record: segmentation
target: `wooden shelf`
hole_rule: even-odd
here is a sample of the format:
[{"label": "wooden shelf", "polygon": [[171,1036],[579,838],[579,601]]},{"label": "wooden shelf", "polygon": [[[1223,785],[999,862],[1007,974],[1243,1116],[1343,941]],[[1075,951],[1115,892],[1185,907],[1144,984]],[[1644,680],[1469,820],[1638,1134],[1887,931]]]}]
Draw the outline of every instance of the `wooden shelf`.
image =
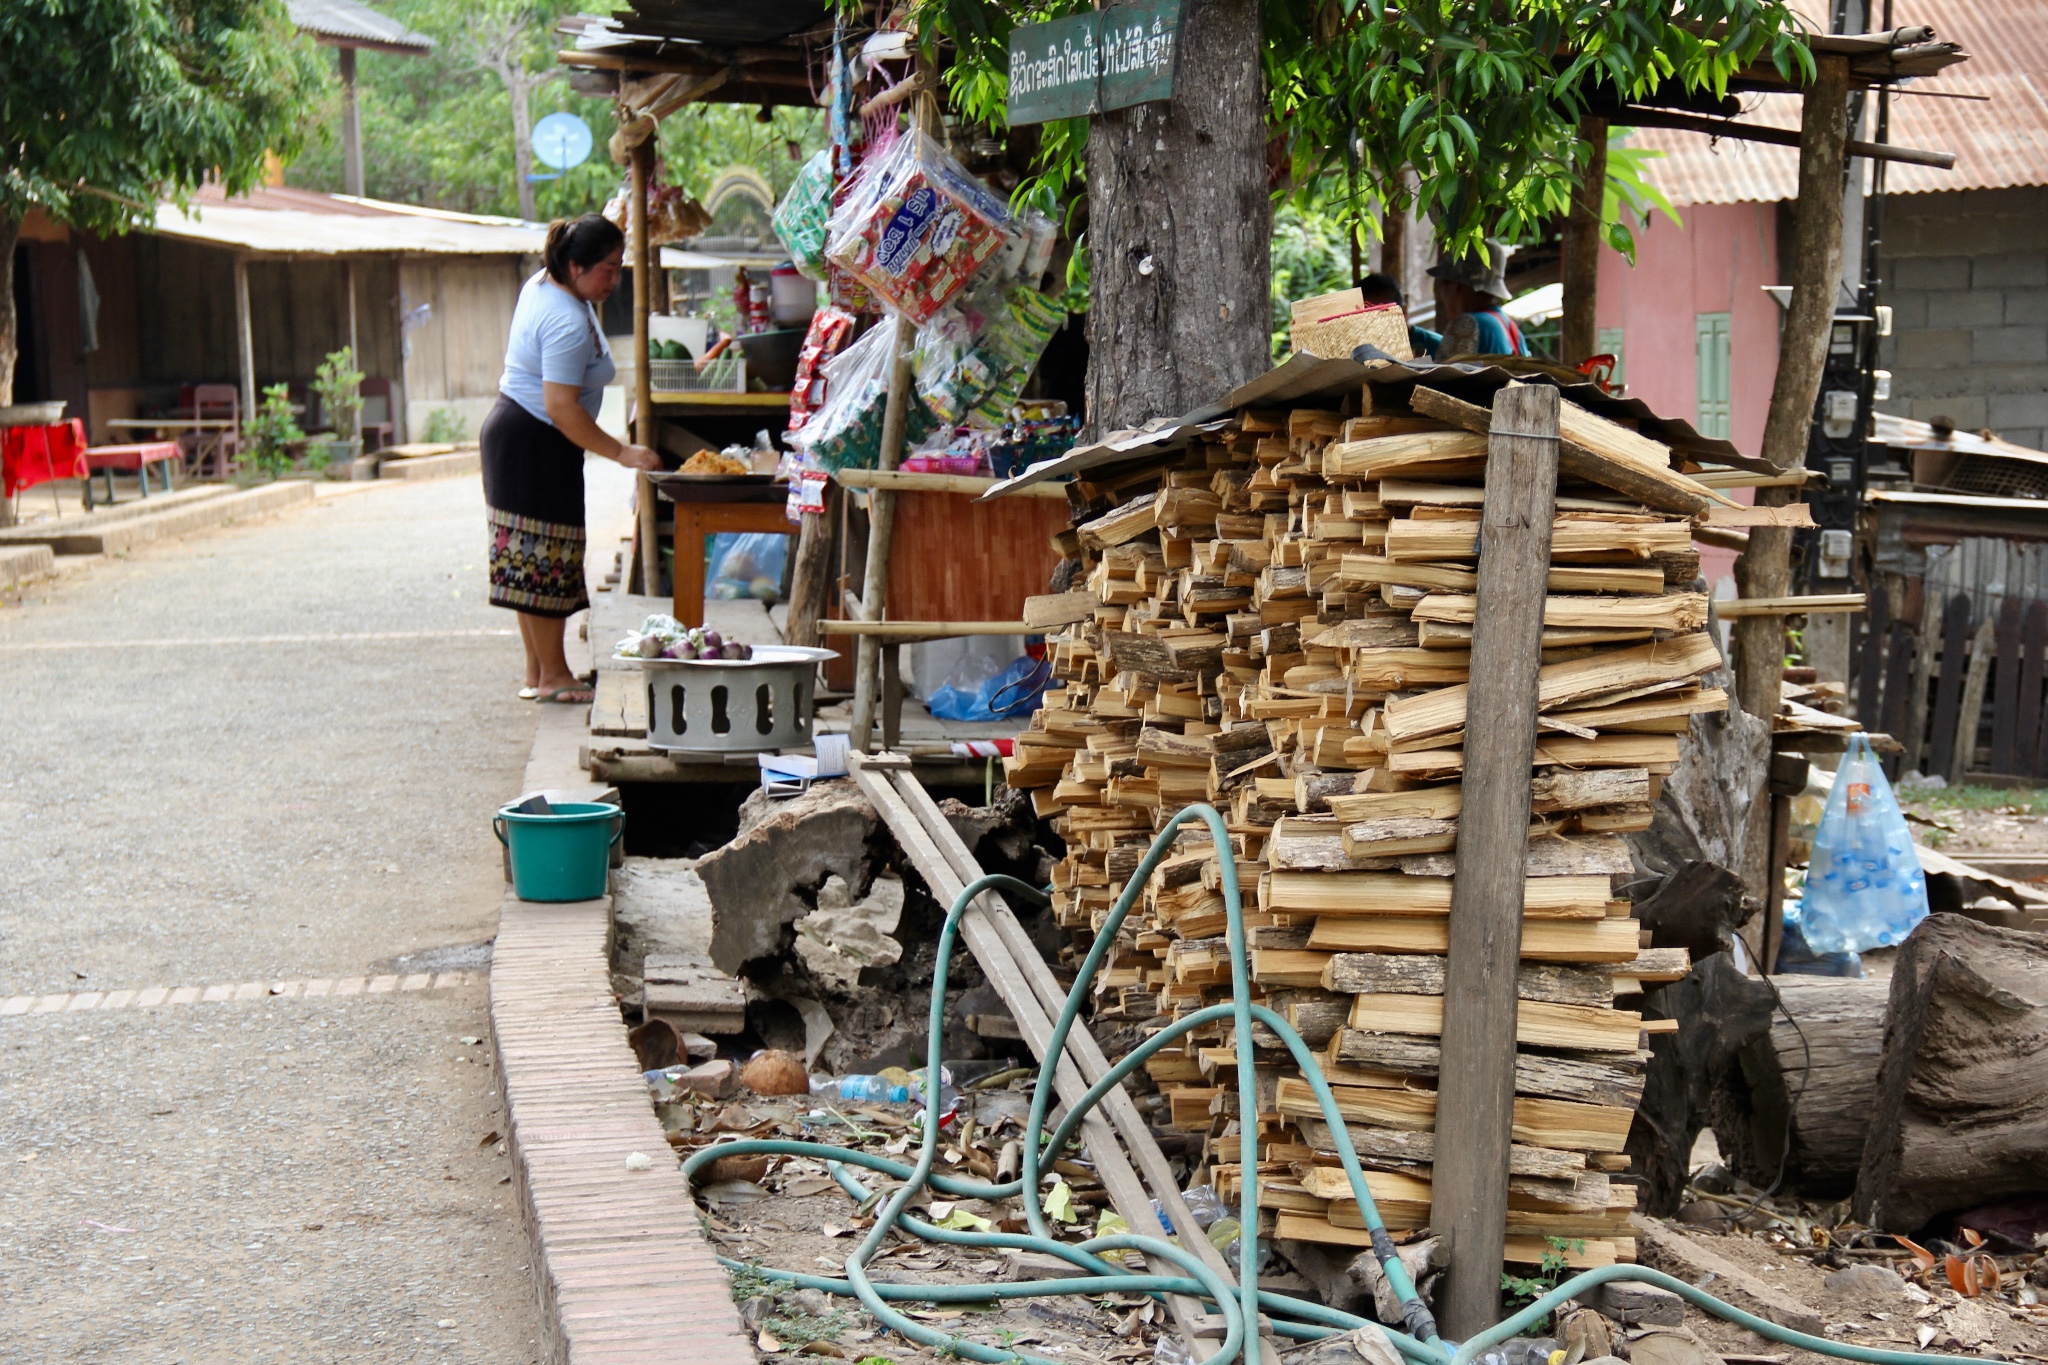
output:
[{"label": "wooden shelf", "polygon": [[651,394],[651,402],[657,409],[667,407],[727,408],[742,410],[787,410],[790,400],[789,393],[689,392],[670,392],[656,391]]}]

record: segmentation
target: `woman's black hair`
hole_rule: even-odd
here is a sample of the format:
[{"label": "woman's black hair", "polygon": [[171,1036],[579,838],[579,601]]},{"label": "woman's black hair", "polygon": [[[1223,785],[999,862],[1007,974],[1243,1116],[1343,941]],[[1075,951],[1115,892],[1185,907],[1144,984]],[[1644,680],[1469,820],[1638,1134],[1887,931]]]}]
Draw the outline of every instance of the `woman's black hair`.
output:
[{"label": "woman's black hair", "polygon": [[549,226],[543,256],[546,271],[556,282],[566,285],[571,283],[569,267],[573,265],[587,269],[597,265],[623,246],[624,234],[615,224],[598,214],[588,213],[574,219],[556,220]]}]

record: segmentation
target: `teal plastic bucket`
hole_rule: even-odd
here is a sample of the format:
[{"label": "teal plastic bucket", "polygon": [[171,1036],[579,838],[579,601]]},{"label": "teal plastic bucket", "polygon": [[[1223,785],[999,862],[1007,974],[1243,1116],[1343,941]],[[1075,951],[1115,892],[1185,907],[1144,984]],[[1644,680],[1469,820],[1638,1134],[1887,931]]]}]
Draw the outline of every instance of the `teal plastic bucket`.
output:
[{"label": "teal plastic bucket", "polygon": [[621,808],[609,803],[556,802],[550,814],[522,814],[511,805],[501,808],[492,824],[499,841],[507,846],[515,895],[523,901],[562,902],[600,899],[606,892],[611,846],[618,841],[624,828]]}]

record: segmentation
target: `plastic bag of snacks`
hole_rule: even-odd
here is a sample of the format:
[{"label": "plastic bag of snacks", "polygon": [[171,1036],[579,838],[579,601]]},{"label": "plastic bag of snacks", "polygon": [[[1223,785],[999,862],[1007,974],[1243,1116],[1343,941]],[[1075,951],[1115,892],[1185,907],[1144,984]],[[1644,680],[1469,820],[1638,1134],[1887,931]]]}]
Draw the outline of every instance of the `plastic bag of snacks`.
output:
[{"label": "plastic bag of snacks", "polygon": [[864,167],[859,181],[829,222],[826,255],[854,275],[888,306],[922,325],[950,301],[987,262],[1013,239],[1012,220],[1003,202],[956,162],[942,146],[920,130],[904,135],[887,152]]},{"label": "plastic bag of snacks", "polygon": [[[827,399],[793,438],[819,466],[831,470],[853,467],[872,467],[877,464],[893,360],[890,352],[895,326],[886,319],[825,366]],[[908,444],[921,440],[937,426],[934,417],[914,393],[909,395],[905,439]]]},{"label": "plastic bag of snacks", "polygon": [[807,277],[821,281],[826,279],[824,252],[827,222],[832,208],[832,152],[828,149],[818,152],[807,161],[772,216],[772,228],[799,271]]},{"label": "plastic bag of snacks", "polygon": [[814,314],[800,352],[791,394],[790,416],[787,429],[792,434],[801,430],[826,397],[824,371],[827,363],[844,348],[854,322],[853,315],[833,308],[823,308]]},{"label": "plastic bag of snacks", "polygon": [[1054,332],[1066,317],[1057,304],[1029,287],[980,285],[920,329],[917,346],[917,384],[919,395],[942,422],[994,427],[1002,423]]}]

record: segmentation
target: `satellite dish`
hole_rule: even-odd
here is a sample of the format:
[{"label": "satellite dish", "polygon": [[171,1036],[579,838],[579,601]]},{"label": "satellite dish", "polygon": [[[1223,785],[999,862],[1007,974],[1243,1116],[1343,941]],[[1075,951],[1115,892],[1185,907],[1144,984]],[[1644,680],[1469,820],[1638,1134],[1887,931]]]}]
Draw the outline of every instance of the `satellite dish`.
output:
[{"label": "satellite dish", "polygon": [[564,111],[547,115],[536,124],[531,135],[534,154],[541,163],[559,171],[565,171],[583,162],[593,149],[593,136],[587,125],[576,115]]}]

